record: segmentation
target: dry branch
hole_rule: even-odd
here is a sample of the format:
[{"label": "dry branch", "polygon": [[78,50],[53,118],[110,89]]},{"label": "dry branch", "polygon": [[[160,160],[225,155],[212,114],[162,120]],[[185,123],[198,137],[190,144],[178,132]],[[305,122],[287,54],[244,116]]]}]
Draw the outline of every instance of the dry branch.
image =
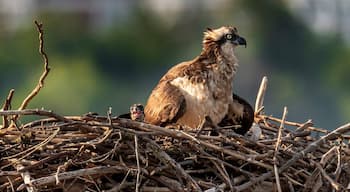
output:
[{"label": "dry branch", "polygon": [[[36,96],[44,85],[44,82],[49,73],[50,69],[49,66],[48,59],[47,55],[44,50],[44,37],[43,39],[44,32],[42,26],[43,28],[43,24],[38,22],[38,21],[33,22],[35,23],[37,30],[39,34],[39,52],[41,55],[43,59],[44,63],[44,70],[41,76],[40,77],[37,85],[32,91],[23,101],[18,110],[21,110],[26,109],[26,108],[31,100]],[[13,122],[14,122],[18,119],[18,115],[15,115],[13,118]]]},{"label": "dry branch", "polygon": [[[13,95],[15,90],[13,89],[11,89],[3,105],[2,110],[3,111],[9,110],[11,107],[11,103]],[[3,124],[2,128],[7,128],[9,125],[8,118],[7,116],[3,116]]]}]

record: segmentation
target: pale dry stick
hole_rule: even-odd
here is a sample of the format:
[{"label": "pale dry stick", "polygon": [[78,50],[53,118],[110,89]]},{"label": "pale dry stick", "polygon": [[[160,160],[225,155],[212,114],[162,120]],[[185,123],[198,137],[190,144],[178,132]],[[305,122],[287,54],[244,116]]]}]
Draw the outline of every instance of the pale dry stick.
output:
[{"label": "pale dry stick", "polygon": [[227,184],[223,183],[219,185],[206,190],[203,192],[213,192],[224,191],[225,187],[226,189],[226,185]]},{"label": "pale dry stick", "polygon": [[[15,90],[13,89],[11,89],[3,105],[2,110],[2,111],[9,110],[11,107],[11,103],[13,95]],[[8,121],[7,116],[3,116],[3,125],[0,129],[5,128],[7,128],[9,126],[9,122]]]},{"label": "pale dry stick", "polygon": [[65,117],[52,112],[53,111],[38,109],[25,109],[21,110],[14,110],[0,111],[0,116],[7,116],[12,115],[16,116],[23,115],[36,115],[41,116],[52,117],[60,121],[67,122],[73,122],[73,121],[66,118]]},{"label": "pale dry stick", "polygon": [[313,124],[313,123],[311,119],[308,119],[305,123],[301,124],[297,129],[296,127],[296,132],[300,132],[303,131],[308,128],[314,125]]},{"label": "pale dry stick", "polygon": [[102,162],[106,160],[110,157],[113,158],[115,151],[116,151],[119,144],[122,139],[121,133],[119,132],[118,131],[119,137],[117,140],[118,141],[114,141],[114,145],[113,149],[103,154],[96,157],[91,158],[85,161],[79,162],[75,162],[75,164],[85,164],[91,162],[93,163]]},{"label": "pale dry stick", "polygon": [[137,166],[137,174],[136,178],[135,191],[137,192],[139,191],[140,183],[140,172],[141,174],[140,166],[139,157],[138,144],[138,140],[137,135],[134,135],[135,149],[136,160]]},{"label": "pale dry stick", "polygon": [[102,143],[110,136],[113,131],[113,130],[114,129],[111,128],[107,129],[104,133],[102,138],[97,138],[89,141],[83,144],[87,145],[90,145],[94,147],[94,145],[97,145]]},{"label": "pale dry stick", "polygon": [[229,186],[231,190],[233,190],[233,186],[230,178],[223,164],[221,162],[219,166],[219,163],[213,160],[210,161],[214,164],[214,165],[220,174],[222,178],[225,182]]},{"label": "pale dry stick", "polygon": [[57,168],[57,170],[55,176],[56,181],[56,185],[60,184],[60,181],[58,176],[62,168],[63,169],[68,169],[66,168],[72,164],[72,160],[70,159],[62,165],[59,165]]},{"label": "pale dry stick", "polygon": [[12,192],[15,192],[15,190],[12,182],[10,178],[7,176],[7,178],[9,182]]},{"label": "pale dry stick", "polygon": [[[310,127],[305,128],[309,130],[318,132],[323,133],[328,133],[330,132],[325,129],[321,128],[320,128],[309,126]],[[265,119],[266,119],[280,123],[281,123],[281,119],[270,116],[264,115],[260,115]],[[285,121],[285,124],[288,125],[298,127],[304,126],[303,125],[302,123],[298,123],[289,121]]]},{"label": "pale dry stick", "polygon": [[185,171],[179,163],[178,163],[165,152],[161,149],[159,145],[149,138],[143,137],[142,139],[146,141],[148,145],[156,157],[159,158],[160,161],[165,164],[168,164],[176,170],[186,181],[190,182],[195,192],[196,191],[202,191],[201,189],[195,180],[188,174]]},{"label": "pale dry stick", "polygon": [[0,177],[7,176],[18,176],[20,173],[17,171],[0,171]]},{"label": "pale dry stick", "polygon": [[266,76],[264,76],[261,82],[259,90],[257,96],[255,104],[255,112],[257,116],[261,111],[261,110],[263,107],[264,98],[267,87],[268,80]]},{"label": "pale dry stick", "polygon": [[[90,168],[71,171],[60,173],[58,175],[59,180],[69,179],[81,176],[93,175],[100,174],[104,174],[115,173],[126,172],[130,170],[130,168],[126,168],[128,167],[113,165],[115,166],[102,166]],[[56,179],[56,175],[53,175],[49,176],[36,179],[31,180],[31,184],[34,186],[38,186],[47,185],[53,183],[55,183]],[[19,190],[23,190],[26,185],[22,184],[16,189]]]},{"label": "pale dry stick", "polygon": [[[37,189],[32,186],[31,185],[31,177],[29,172],[27,171],[23,172],[22,171],[21,175],[23,179],[25,185],[28,192],[34,192],[38,191]],[[24,167],[21,163],[17,162],[16,163],[17,165],[15,166],[17,171],[23,169]]]},{"label": "pale dry stick", "polygon": [[280,181],[279,173],[277,165],[277,157],[279,149],[281,142],[282,135],[282,131],[284,127],[284,123],[286,118],[287,112],[288,114],[287,107],[284,107],[284,109],[282,119],[278,132],[277,139],[275,145],[275,150],[273,158],[274,166],[274,170],[276,182],[278,192],[282,192]]},{"label": "pale dry stick", "polygon": [[342,148],[342,142],[339,147],[338,146],[336,151],[337,153],[337,167],[333,174],[335,175],[335,178],[337,182],[339,178],[342,170],[342,158],[341,154]]},{"label": "pale dry stick", "polygon": [[[305,156],[306,154],[314,151],[322,144],[329,139],[345,133],[350,131],[350,122],[339,127],[326,135],[323,136],[319,139],[315,141],[310,144],[303,150],[297,153],[281,167],[280,166],[279,173],[285,172],[284,171],[286,170],[301,158]],[[236,186],[235,189],[237,191],[242,191],[248,188],[257,183],[265,180],[269,178],[274,174],[270,170],[270,172],[265,173],[256,178],[252,179],[251,180],[251,181],[245,183],[239,186]]]},{"label": "pale dry stick", "polygon": [[332,179],[326,172],[319,163],[312,160],[311,161],[316,165],[317,169],[319,169],[324,178],[328,180],[328,181],[331,185],[336,191],[340,191],[342,188],[341,184],[340,184]]},{"label": "pale dry stick", "polygon": [[[43,26],[43,24],[38,22],[39,21],[35,21],[35,23],[37,30],[39,33],[39,53],[41,54],[44,61],[44,70],[41,76],[40,77],[37,85],[32,91],[23,101],[21,105],[18,109],[18,110],[22,110],[26,108],[29,103],[39,92],[44,85],[44,82],[49,73],[50,69],[48,62],[48,58],[47,55],[44,50],[44,41],[43,37],[44,33],[42,28]],[[16,114],[13,118],[13,124],[17,120],[19,116],[17,115]]]},{"label": "pale dry stick", "polygon": [[333,159],[335,154],[338,147],[339,146],[333,146],[332,148],[328,150],[325,154],[323,154],[321,158],[320,163],[323,166],[325,166],[327,162],[331,159]]},{"label": "pale dry stick", "polygon": [[42,159],[31,165],[29,165],[25,167],[24,168],[19,170],[19,172],[21,172],[36,168],[37,168],[50,161],[61,158],[62,157],[69,157],[67,156],[71,155],[75,153],[74,151],[64,151],[54,154],[50,154],[50,156],[46,157],[47,158]]}]

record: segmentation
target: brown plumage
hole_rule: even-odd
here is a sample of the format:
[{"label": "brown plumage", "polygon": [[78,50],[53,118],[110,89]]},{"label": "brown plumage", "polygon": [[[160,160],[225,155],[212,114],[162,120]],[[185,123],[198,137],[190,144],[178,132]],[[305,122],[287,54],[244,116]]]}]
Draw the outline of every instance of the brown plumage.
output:
[{"label": "brown plumage", "polygon": [[233,102],[230,106],[229,104],[229,108],[228,112],[224,118],[218,125],[221,127],[233,125],[241,125],[241,127],[235,129],[234,131],[239,134],[244,135],[251,127],[254,121],[254,110],[250,104],[247,101],[235,94],[232,95],[233,98]]},{"label": "brown plumage", "polygon": [[203,44],[203,49],[200,55],[190,61],[183,62],[171,68],[161,79],[150,95],[145,110],[145,121],[149,123],[163,126],[169,124],[175,123],[192,128],[197,128],[205,117],[208,116],[216,126],[222,121],[229,111],[235,111],[231,109],[234,104],[232,94],[232,82],[238,66],[237,60],[234,54],[234,49],[239,45],[246,45],[245,39],[239,36],[236,28],[227,26],[216,29],[209,29],[204,33]]}]

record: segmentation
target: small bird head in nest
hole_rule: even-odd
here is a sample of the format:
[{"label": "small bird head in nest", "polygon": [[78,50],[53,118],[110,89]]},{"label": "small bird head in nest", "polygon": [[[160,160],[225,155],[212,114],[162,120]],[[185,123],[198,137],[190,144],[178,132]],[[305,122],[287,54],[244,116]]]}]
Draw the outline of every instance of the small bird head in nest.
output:
[{"label": "small bird head in nest", "polygon": [[[238,33],[238,31],[236,27],[228,26],[224,26],[216,29],[206,28],[208,29],[204,32],[203,45],[203,50],[206,51],[221,51],[222,54],[227,55],[232,55],[233,53],[234,48],[238,46],[239,45],[244,45],[246,48],[247,44],[245,38],[241,37]],[[213,54],[217,55],[217,52]]]},{"label": "small bird head in nest", "polygon": [[143,121],[144,121],[145,114],[144,113],[144,106],[141,104],[133,104],[130,108],[130,118],[133,120],[142,122]]}]

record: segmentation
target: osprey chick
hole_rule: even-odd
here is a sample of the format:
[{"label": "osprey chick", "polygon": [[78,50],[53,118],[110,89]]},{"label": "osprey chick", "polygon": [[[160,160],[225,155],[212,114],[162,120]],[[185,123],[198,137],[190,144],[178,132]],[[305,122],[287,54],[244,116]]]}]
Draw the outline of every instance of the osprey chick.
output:
[{"label": "osprey chick", "polygon": [[136,121],[143,122],[144,120],[145,115],[144,114],[144,108],[142,104],[134,104],[130,106],[129,113],[123,114],[118,116],[118,118],[123,118],[130,119]]},{"label": "osprey chick", "polygon": [[201,54],[192,60],[181,63],[171,68],[161,79],[150,95],[145,110],[145,121],[152,124],[163,126],[173,123],[179,124],[186,127],[197,128],[205,117],[208,116],[216,126],[222,121],[229,111],[235,111],[229,108],[234,107],[232,93],[232,82],[238,66],[237,60],[234,54],[235,48],[239,45],[246,45],[246,40],[238,34],[236,27],[225,26],[217,29],[208,29],[204,32],[203,47]]}]

